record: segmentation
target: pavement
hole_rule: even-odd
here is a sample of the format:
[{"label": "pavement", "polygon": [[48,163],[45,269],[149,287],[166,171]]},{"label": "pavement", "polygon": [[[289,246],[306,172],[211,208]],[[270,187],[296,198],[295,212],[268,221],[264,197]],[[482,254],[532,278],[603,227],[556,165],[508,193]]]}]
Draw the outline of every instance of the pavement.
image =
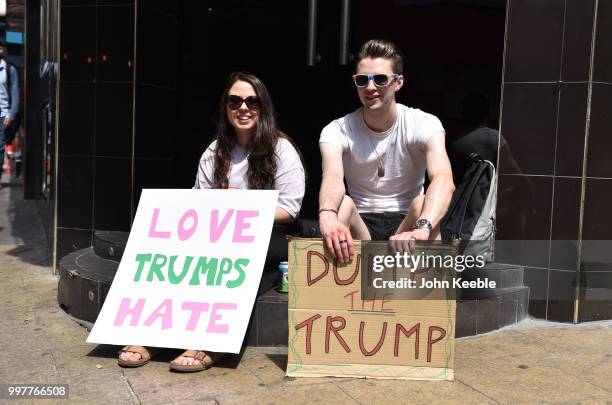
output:
[{"label": "pavement", "polygon": [[[124,369],[117,366],[115,357],[118,347],[86,344],[87,330],[68,318],[56,302],[58,278],[51,272],[47,241],[33,201],[24,201],[19,183],[15,182],[0,191],[0,384],[69,384],[69,399],[49,400],[42,403],[113,404],[143,404],[322,403],[347,404],[406,403],[499,403],[612,404],[612,321],[571,325],[532,320],[486,335],[458,340],[456,344],[455,382],[326,378],[289,378],[285,376],[287,348],[248,348],[239,356],[229,358],[208,371],[191,374],[169,373],[168,362],[179,352],[167,351],[142,368]],[[0,400],[1,404],[31,403],[32,400]]]}]

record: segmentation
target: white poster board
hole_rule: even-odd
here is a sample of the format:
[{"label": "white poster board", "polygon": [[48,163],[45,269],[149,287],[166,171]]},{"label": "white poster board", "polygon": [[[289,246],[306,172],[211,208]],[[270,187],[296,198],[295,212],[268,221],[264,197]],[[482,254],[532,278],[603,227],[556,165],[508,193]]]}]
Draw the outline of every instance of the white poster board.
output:
[{"label": "white poster board", "polygon": [[144,189],[121,262],[102,309],[87,340],[91,343],[195,349],[234,353],[240,351],[260,281],[269,243],[278,196],[278,191],[242,190],[178,190]]}]

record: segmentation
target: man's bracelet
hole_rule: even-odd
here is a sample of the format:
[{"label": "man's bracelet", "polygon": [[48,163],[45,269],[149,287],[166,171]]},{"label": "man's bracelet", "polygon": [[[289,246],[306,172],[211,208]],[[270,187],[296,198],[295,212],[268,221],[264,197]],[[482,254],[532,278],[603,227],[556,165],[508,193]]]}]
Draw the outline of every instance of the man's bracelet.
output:
[{"label": "man's bracelet", "polygon": [[318,212],[319,216],[322,212],[332,212],[338,215],[338,210],[330,208],[320,208]]}]

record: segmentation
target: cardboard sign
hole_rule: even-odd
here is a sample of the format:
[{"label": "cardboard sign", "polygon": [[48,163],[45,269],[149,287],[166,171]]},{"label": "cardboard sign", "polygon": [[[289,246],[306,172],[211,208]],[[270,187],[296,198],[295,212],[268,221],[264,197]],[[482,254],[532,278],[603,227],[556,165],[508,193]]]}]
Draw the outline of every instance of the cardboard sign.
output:
[{"label": "cardboard sign", "polygon": [[[289,332],[287,376],[318,377],[326,376],[401,379],[450,380],[454,379],[453,368],[456,301],[450,298],[409,300],[399,299],[384,295],[368,300],[361,300],[361,243],[355,240],[355,257],[351,263],[338,265],[323,247],[321,239],[296,239],[289,242]],[[435,250],[445,249],[438,246]]]},{"label": "cardboard sign", "polygon": [[137,212],[123,257],[101,312],[86,342],[125,345],[136,345],[204,350],[239,353],[259,285],[269,243],[278,196],[278,191],[214,190],[143,190]]}]

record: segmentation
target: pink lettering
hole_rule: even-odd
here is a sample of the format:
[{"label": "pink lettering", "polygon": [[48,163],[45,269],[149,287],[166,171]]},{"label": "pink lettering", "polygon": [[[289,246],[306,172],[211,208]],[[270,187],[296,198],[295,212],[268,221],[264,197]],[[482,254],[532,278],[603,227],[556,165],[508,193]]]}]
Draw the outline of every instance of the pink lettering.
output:
[{"label": "pink lettering", "polygon": [[201,313],[208,311],[209,307],[209,303],[195,302],[183,302],[181,308],[184,310],[190,310],[191,314],[190,318],[186,326],[186,330],[191,331],[195,330],[200,317]]},{"label": "pink lettering", "polygon": [[234,310],[237,308],[237,304],[233,303],[213,303],[212,308],[211,315],[209,321],[206,331],[208,333],[219,333],[226,334],[228,333],[229,325],[225,324],[218,324],[217,321],[221,320],[222,316],[216,312],[219,310]]},{"label": "pink lettering", "polygon": [[159,231],[156,229],[157,227],[158,218],[160,210],[159,208],[155,208],[153,214],[151,222],[148,236],[153,238],[163,238],[167,239],[170,238],[170,232],[166,231]]},{"label": "pink lettering", "polygon": [[217,242],[220,238],[230,219],[233,214],[234,210],[230,208],[226,213],[220,224],[219,223],[219,210],[215,210],[211,212],[210,235],[210,242]]},{"label": "pink lettering", "polygon": [[167,329],[172,327],[172,299],[165,299],[153,313],[149,317],[145,322],[143,326],[150,326],[160,317],[162,321],[162,329]]},{"label": "pink lettering", "polygon": [[[178,228],[178,237],[180,241],[188,240],[193,234],[197,228],[198,224],[198,213],[193,209],[189,209],[191,210],[186,211],[183,215],[179,221]],[[189,229],[185,229],[184,224],[189,218],[193,218],[193,224]]]},{"label": "pink lettering", "polygon": [[254,241],[254,236],[247,235],[243,235],[242,231],[250,228],[251,224],[244,222],[246,218],[251,218],[259,216],[259,211],[250,210],[237,210],[236,223],[234,228],[234,232],[232,241],[239,243],[250,243]]},{"label": "pink lettering", "polygon": [[131,317],[130,326],[136,326],[139,320],[145,303],[145,299],[138,299],[136,303],[133,308],[130,308],[130,298],[122,298],[114,323],[114,326],[122,326],[126,317],[129,316]]}]

